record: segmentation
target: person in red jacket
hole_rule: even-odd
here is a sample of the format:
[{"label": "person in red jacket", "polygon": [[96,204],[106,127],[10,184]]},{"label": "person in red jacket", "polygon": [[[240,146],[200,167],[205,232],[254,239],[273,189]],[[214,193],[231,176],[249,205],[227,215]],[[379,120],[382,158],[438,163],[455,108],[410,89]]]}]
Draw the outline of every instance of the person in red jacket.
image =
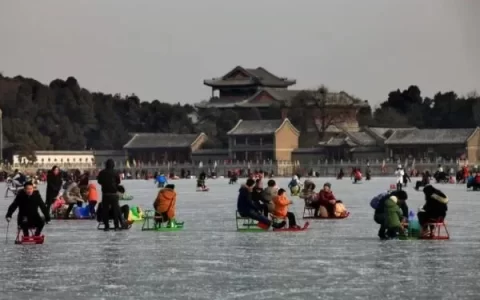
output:
[{"label": "person in red jacket", "polygon": [[335,208],[337,200],[336,199],[332,191],[331,190],[331,184],[327,182],[327,183],[324,184],[323,189],[319,192],[318,197],[319,202],[320,206],[324,206],[326,209],[330,218],[335,216]]}]

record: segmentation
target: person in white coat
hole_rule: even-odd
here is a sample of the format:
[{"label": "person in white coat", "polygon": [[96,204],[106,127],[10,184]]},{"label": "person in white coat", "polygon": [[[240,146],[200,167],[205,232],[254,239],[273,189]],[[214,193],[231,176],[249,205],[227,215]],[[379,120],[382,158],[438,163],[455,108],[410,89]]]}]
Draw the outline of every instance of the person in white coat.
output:
[{"label": "person in white coat", "polygon": [[397,190],[402,190],[403,181],[405,172],[404,171],[401,165],[398,165],[396,172],[395,170],[395,175],[397,178],[396,185],[397,183]]}]

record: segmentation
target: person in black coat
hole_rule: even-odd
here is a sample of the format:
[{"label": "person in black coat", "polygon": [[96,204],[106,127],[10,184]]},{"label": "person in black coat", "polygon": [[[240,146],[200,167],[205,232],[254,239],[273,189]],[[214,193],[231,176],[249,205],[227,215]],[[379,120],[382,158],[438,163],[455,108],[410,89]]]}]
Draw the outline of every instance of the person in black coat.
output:
[{"label": "person in black coat", "polygon": [[263,185],[261,179],[257,179],[255,182],[255,186],[254,186],[252,191],[251,194],[252,199],[257,207],[261,210],[259,211],[262,212],[264,216],[268,218],[268,212],[269,214],[268,206],[263,196],[264,195],[263,191]]},{"label": "person in black coat", "polygon": [[111,159],[106,160],[106,167],[98,173],[97,181],[102,188],[102,201],[103,205],[102,214],[104,226],[104,230],[107,231],[109,230],[109,212],[112,211],[113,215],[113,220],[115,229],[127,228],[127,225],[122,222],[120,214],[119,196],[118,192],[119,192],[120,179],[119,175],[114,168],[116,163]]},{"label": "person in black coat", "polygon": [[448,197],[444,193],[430,185],[426,185],[423,190],[425,197],[426,202],[422,209],[418,214],[418,219],[421,226],[425,229],[427,229],[428,222],[433,221],[439,221],[445,219],[448,208],[447,205],[448,201]]},{"label": "person in black coat", "polygon": [[[19,227],[22,229],[24,236],[29,236],[29,228],[35,228],[35,236],[40,236],[44,225],[50,221],[50,215],[43,201],[39,192],[35,190],[33,184],[30,182],[26,182],[23,189],[19,191],[13,202],[9,207],[6,216],[7,222],[10,222],[13,214],[17,208],[19,210],[17,222]],[[45,223],[42,219],[38,211],[39,207],[45,218]]]},{"label": "person in black coat", "polygon": [[50,207],[55,201],[59,194],[62,187],[62,175],[59,168],[55,165],[52,169],[47,172],[47,181],[46,196],[45,200],[47,209],[47,211],[50,211]]}]

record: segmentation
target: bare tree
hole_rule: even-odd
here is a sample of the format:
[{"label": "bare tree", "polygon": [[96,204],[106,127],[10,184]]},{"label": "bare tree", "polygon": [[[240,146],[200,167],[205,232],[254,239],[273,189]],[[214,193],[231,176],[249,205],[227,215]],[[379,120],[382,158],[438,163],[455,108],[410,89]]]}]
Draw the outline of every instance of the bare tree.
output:
[{"label": "bare tree", "polygon": [[342,100],[343,94],[333,94],[329,93],[328,88],[322,85],[318,89],[312,90],[305,90],[296,95],[292,101],[291,106],[292,111],[291,115],[297,123],[302,131],[308,130],[308,125],[313,122],[318,132],[320,141],[324,138],[325,134],[330,127],[345,122],[347,117],[345,112],[338,111],[332,114],[331,105],[340,105],[346,107],[353,105]]}]

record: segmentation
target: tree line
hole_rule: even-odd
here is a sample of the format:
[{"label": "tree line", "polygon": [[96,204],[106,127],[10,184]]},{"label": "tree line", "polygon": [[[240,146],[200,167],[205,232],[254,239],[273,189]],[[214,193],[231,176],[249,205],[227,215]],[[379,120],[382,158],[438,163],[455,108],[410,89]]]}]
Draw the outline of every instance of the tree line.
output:
[{"label": "tree line", "polygon": [[[88,149],[101,150],[120,149],[129,139],[132,132],[194,133],[204,131],[211,139],[206,147],[224,147],[228,144],[227,133],[239,119],[260,119],[263,117],[256,108],[244,111],[207,109],[200,113],[197,123],[189,116],[196,111],[192,105],[163,103],[157,100],[150,102],[143,102],[134,94],[126,95],[91,92],[81,87],[74,77],[53,80],[48,86],[32,79],[19,76],[11,78],[0,75],[0,108],[2,109],[4,138],[13,145],[15,151],[29,155],[36,150],[79,150]],[[475,92],[462,97],[452,91],[436,93],[433,98],[423,97],[418,86],[411,86],[402,91],[398,90],[390,92],[385,102],[373,111],[369,108],[361,111],[359,115],[360,125],[391,127],[415,126],[421,128],[466,128],[480,126],[480,97]],[[291,104],[293,111],[301,112],[306,109],[302,104],[301,97],[307,97],[308,93],[300,93]],[[264,118],[273,119],[280,117],[280,107],[272,107]],[[325,95],[325,90],[318,90],[316,94]],[[321,100],[317,100],[317,106],[321,108]]]}]

